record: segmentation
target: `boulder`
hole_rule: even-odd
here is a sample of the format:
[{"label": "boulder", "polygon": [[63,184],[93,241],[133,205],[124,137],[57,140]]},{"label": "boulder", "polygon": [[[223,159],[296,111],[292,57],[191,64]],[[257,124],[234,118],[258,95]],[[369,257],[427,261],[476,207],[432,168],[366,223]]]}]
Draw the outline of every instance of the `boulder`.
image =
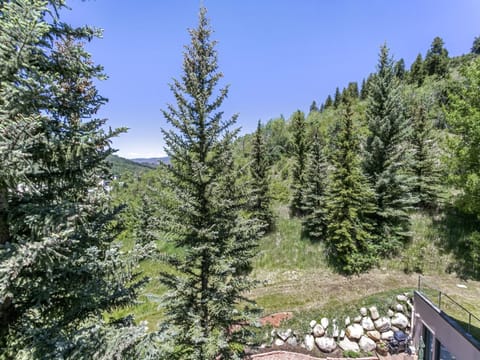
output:
[{"label": "boulder", "polygon": [[389,330],[391,325],[390,319],[386,317],[381,317],[375,321],[374,324],[375,328],[380,332],[384,332]]},{"label": "boulder", "polygon": [[321,337],[325,334],[325,330],[324,329],[320,324],[316,324],[313,329],[313,336],[316,337]]},{"label": "boulder", "polygon": [[343,328],[340,332],[339,337],[337,337],[341,340],[345,338],[345,331]]},{"label": "boulder", "polygon": [[405,310],[403,305],[401,304],[395,304],[394,309],[396,312],[400,312],[403,313],[404,311]]},{"label": "boulder", "polygon": [[327,329],[329,325],[329,321],[327,317],[326,319],[325,317],[321,319],[320,323],[324,329]]},{"label": "boulder", "polygon": [[392,319],[391,318],[391,322],[392,326],[394,326],[402,330],[407,328],[408,324],[409,326],[409,321],[407,317],[404,314],[400,313],[396,313]]},{"label": "boulder", "polygon": [[394,332],[391,330],[381,333],[381,339],[384,340],[389,340],[393,338],[394,336]]},{"label": "boulder", "polygon": [[371,339],[376,342],[379,342],[381,339],[381,333],[379,331],[375,330],[371,331],[367,331],[366,335]]},{"label": "boulder", "polygon": [[289,345],[294,346],[294,347],[298,345],[298,343],[297,339],[295,335],[292,335],[294,336],[290,336],[287,340],[286,343]]},{"label": "boulder", "polygon": [[362,316],[358,315],[360,316],[356,316],[353,320],[354,323],[360,323],[362,318]]},{"label": "boulder", "polygon": [[387,316],[389,317],[393,317],[394,315],[394,311],[390,309],[387,311]]},{"label": "boulder", "polygon": [[361,325],[357,324],[353,324],[349,326],[348,326],[346,330],[346,336],[351,340],[357,340],[361,338],[361,337],[364,333],[363,327]]},{"label": "boulder", "polygon": [[306,335],[304,340],[305,348],[310,351],[312,351],[314,348],[315,343],[315,339],[313,335],[309,334],[307,335]]},{"label": "boulder", "polygon": [[314,326],[318,323],[314,320],[311,320],[309,326],[310,324],[310,326],[313,330]]},{"label": "boulder", "polygon": [[330,337],[324,336],[326,337],[317,338],[316,337],[315,342],[318,348],[323,352],[329,353],[335,350],[337,345],[334,339]]},{"label": "boulder", "polygon": [[346,337],[338,343],[338,346],[344,351],[350,351],[359,352],[360,350],[359,346],[357,342],[351,341]]},{"label": "boulder", "polygon": [[274,345],[277,346],[283,346],[285,343],[282,339],[278,338],[276,338],[274,342]]},{"label": "boulder", "polygon": [[348,315],[345,319],[345,326],[347,326],[351,324],[351,320],[349,316]]},{"label": "boulder", "polygon": [[363,317],[361,321],[361,326],[362,326],[364,330],[368,331],[375,330],[375,328],[374,323],[371,318],[367,316],[368,317]]},{"label": "boulder", "polygon": [[277,332],[277,336],[284,341],[285,341],[289,338],[290,338],[293,333],[291,329],[289,329],[283,332],[281,331]]},{"label": "boulder", "polygon": [[376,320],[380,317],[378,310],[376,306],[373,306],[369,308],[370,315],[371,319],[375,321]]},{"label": "boulder", "polygon": [[359,310],[362,317],[368,316],[367,315],[367,309],[365,307],[361,307],[363,308],[359,308],[361,309]]},{"label": "boulder", "polygon": [[359,341],[359,348],[364,352],[370,352],[376,349],[376,345],[375,341],[374,341],[367,336],[362,336]]},{"label": "boulder", "polygon": [[402,302],[406,302],[408,301],[408,297],[405,295],[401,294],[396,296],[397,301]]}]

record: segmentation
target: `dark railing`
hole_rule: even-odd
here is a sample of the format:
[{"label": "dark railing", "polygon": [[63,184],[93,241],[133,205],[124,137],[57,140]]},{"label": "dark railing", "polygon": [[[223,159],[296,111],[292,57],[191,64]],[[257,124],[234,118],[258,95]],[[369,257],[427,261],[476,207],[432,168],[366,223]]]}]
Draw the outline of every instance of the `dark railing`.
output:
[{"label": "dark railing", "polygon": [[479,340],[480,340],[480,318],[475,315],[448,295],[434,286],[425,281],[423,277],[419,275],[418,282],[418,291],[424,295],[441,310],[445,312],[449,316],[455,320],[472,336]]}]

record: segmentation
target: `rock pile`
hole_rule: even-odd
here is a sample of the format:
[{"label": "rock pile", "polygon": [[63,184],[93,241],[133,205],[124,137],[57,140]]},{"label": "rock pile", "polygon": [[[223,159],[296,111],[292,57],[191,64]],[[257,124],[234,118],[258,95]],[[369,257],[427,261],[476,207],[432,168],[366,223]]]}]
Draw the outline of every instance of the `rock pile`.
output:
[{"label": "rock pile", "polygon": [[371,352],[376,351],[380,354],[385,354],[387,347],[387,343],[394,335],[394,331],[402,331],[409,334],[410,330],[410,318],[413,307],[411,299],[408,294],[396,295],[396,302],[391,306],[386,315],[381,316],[376,306],[372,306],[369,308],[362,307],[359,311],[359,315],[353,318],[353,322],[349,316],[340,322],[335,319],[322,318],[319,323],[315,319],[309,323],[311,331],[304,338],[302,343],[296,333],[290,329],[283,331],[278,331],[274,330],[272,333],[273,339],[272,343],[277,346],[288,344],[294,346],[301,346],[312,352],[316,346],[321,351],[325,353],[330,353],[339,348],[344,351],[365,352]]}]

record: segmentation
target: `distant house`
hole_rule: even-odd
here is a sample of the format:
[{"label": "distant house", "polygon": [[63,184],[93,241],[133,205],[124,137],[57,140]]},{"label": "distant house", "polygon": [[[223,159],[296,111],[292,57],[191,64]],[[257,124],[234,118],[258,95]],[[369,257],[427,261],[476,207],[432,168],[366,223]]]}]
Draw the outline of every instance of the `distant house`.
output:
[{"label": "distant house", "polygon": [[[418,291],[414,291],[414,298],[415,324],[414,326],[413,339],[415,347],[423,349],[423,359],[419,358],[419,360],[480,360],[480,342],[465,330],[459,323],[449,316],[423,294]],[[442,295],[440,292],[439,301]],[[470,320],[473,315],[470,313]]]}]

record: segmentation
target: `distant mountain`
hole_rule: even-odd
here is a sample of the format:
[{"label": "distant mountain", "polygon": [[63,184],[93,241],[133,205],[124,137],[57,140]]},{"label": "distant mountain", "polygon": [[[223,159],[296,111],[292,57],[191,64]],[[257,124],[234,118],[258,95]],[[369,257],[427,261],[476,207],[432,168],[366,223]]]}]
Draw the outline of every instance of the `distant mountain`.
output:
[{"label": "distant mountain", "polygon": [[141,163],[137,162],[114,155],[110,155],[107,159],[108,162],[112,164],[112,173],[115,175],[120,176],[126,173],[137,174],[141,174],[153,169],[157,165],[150,165],[147,163]]},{"label": "distant mountain", "polygon": [[168,157],[157,157],[153,158],[135,158],[130,160],[136,163],[146,165],[152,167],[156,167],[162,162],[168,165],[170,164],[170,158]]}]

